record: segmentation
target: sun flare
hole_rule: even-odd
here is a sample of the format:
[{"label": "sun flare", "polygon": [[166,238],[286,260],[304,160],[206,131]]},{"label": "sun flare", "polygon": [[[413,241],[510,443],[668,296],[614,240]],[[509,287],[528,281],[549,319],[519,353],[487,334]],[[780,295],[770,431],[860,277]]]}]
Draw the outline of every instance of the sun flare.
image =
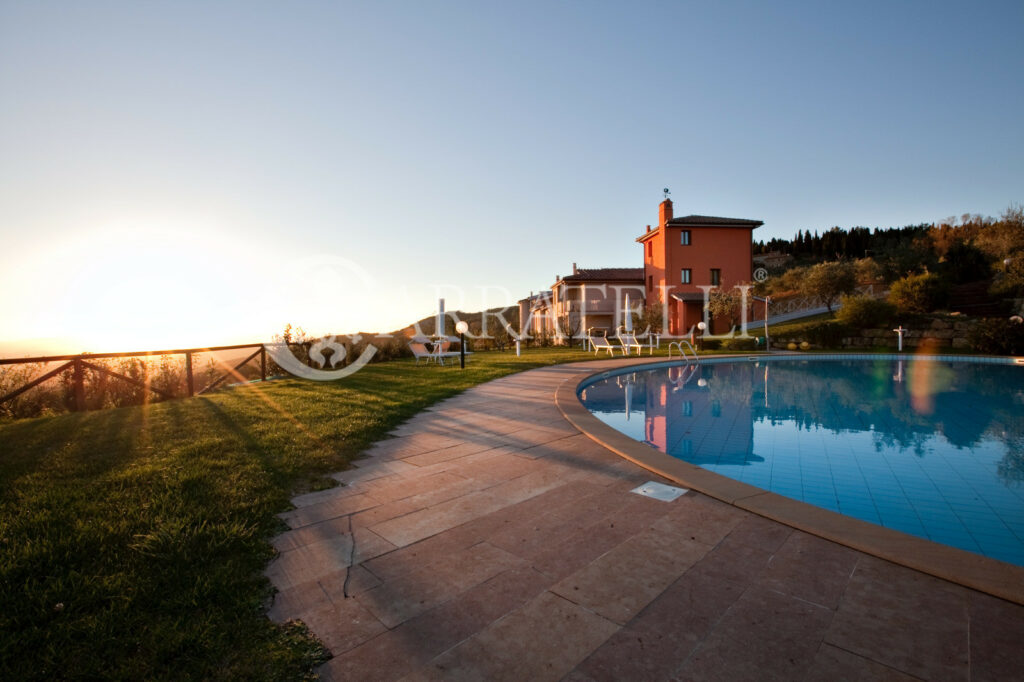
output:
[{"label": "sun flare", "polygon": [[67,352],[96,352],[202,346],[254,340],[267,330],[267,316],[261,316],[258,303],[261,293],[258,274],[259,260],[251,249],[213,229],[202,229],[202,225],[137,221],[108,225],[36,251],[8,276],[22,293],[4,314],[7,337],[20,332],[26,337],[60,338],[69,346]]}]

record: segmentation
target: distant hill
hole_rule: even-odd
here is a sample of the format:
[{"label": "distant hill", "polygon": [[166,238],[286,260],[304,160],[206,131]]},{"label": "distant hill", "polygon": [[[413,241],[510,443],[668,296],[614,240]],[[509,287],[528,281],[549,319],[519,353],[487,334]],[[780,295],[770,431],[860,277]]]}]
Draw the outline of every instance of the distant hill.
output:
[{"label": "distant hill", "polygon": [[[446,311],[445,324],[445,333],[449,335],[455,335],[455,319],[468,321],[470,327],[470,331],[475,334],[480,332],[481,317],[482,311],[470,312],[457,310],[455,311]],[[436,326],[436,315],[430,315],[392,333],[394,334],[411,337],[419,333],[430,336],[435,334]],[[487,309],[489,323],[492,327],[492,334],[496,332],[497,319],[493,316],[503,311],[503,316],[513,329],[518,332],[519,324],[518,306],[510,306],[506,308],[499,307]]]}]

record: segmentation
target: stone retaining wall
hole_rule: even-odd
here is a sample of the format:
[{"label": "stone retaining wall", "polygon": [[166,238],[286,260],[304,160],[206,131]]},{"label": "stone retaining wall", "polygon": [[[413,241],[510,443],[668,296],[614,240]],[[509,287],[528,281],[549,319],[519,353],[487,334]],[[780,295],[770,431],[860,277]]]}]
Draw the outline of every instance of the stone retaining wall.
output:
[{"label": "stone retaining wall", "polygon": [[[957,349],[969,349],[968,334],[976,322],[968,319],[959,320],[935,319],[928,323],[909,326],[904,335],[904,348],[916,348],[924,344]],[[896,349],[898,345],[898,336],[890,327],[880,329],[865,329],[842,339],[841,347],[845,349],[880,348],[889,348]],[[790,342],[798,345],[807,340],[797,334],[772,337],[773,348],[786,348]],[[809,348],[822,349],[823,345],[811,343]]]}]

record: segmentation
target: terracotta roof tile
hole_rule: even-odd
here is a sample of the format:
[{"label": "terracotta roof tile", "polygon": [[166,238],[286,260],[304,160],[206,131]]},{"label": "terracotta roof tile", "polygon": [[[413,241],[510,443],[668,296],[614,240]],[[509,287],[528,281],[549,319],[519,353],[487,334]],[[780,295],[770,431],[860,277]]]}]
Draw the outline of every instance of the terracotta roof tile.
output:
[{"label": "terracotta roof tile", "polygon": [[582,268],[578,269],[576,274],[562,277],[560,281],[575,282],[600,281],[611,281],[634,280],[642,282],[644,277],[644,268]]},{"label": "terracotta roof tile", "polygon": [[698,215],[690,215],[673,218],[667,224],[671,226],[686,225],[707,225],[730,226],[749,226],[754,228],[763,225],[763,221],[742,219],[728,218]]}]

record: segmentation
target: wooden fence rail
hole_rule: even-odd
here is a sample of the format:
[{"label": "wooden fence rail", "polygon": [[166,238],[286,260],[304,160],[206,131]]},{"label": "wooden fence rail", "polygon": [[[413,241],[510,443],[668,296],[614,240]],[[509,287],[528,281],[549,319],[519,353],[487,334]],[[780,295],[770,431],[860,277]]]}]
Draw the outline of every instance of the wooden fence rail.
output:
[{"label": "wooden fence rail", "polygon": [[[10,401],[29,390],[68,371],[72,372],[73,401],[71,406],[74,411],[86,410],[85,391],[85,368],[143,388],[167,399],[177,397],[167,391],[153,387],[148,380],[149,366],[145,368],[145,377],[143,381],[116,372],[90,361],[101,359],[138,357],[143,358],[178,355],[184,355],[187,395],[191,397],[214,389],[231,376],[236,376],[241,367],[260,357],[260,380],[265,381],[267,377],[267,352],[265,344],[241,344],[235,345],[150,351],[43,356],[7,359],[0,359],[0,366],[24,364],[63,362],[60,366],[43,374],[0,398],[0,404]],[[193,354],[246,349],[257,349],[213,382],[196,392],[193,368]],[[290,344],[303,347],[308,353],[310,342]]]}]

